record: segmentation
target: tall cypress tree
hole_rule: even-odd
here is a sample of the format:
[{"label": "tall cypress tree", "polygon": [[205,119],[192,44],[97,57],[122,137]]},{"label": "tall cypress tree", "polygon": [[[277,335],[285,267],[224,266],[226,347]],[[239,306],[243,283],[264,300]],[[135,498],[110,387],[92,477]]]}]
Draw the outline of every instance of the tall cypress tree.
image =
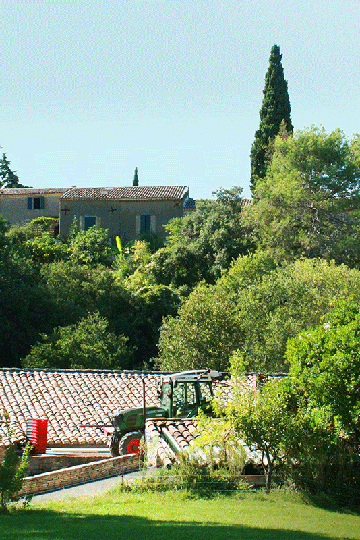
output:
[{"label": "tall cypress tree", "polygon": [[134,172],[133,185],[133,186],[137,186],[139,185],[138,181],[139,183],[138,176],[138,170],[137,166]]},{"label": "tall cypress tree", "polygon": [[260,113],[260,125],[255,134],[255,138],[251,150],[251,189],[253,193],[254,191],[257,179],[265,177],[267,165],[271,158],[271,154],[272,142],[280,130],[280,126],[283,120],[283,126],[289,134],[293,132],[293,127],[291,121],[291,108],[288,90],[287,82],[284,78],[284,73],[281,61],[280,46],[274,45],[271,51],[268,69],[265,80],[265,86],[263,92],[264,96]]}]

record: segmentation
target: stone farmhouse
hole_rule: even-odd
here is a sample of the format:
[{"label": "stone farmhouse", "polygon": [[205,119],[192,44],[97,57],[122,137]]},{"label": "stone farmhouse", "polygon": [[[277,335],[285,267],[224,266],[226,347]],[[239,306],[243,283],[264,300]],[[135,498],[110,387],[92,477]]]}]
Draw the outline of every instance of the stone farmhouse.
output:
[{"label": "stone farmhouse", "polygon": [[185,186],[133,186],[129,187],[95,188],[48,188],[44,189],[24,188],[10,188],[0,189],[0,214],[13,225],[23,225],[39,217],[58,217],[60,224],[60,233],[66,236],[75,218],[78,231],[85,230],[93,226],[109,229],[109,237],[113,240],[119,235],[123,243],[133,240],[139,239],[142,234],[151,233],[164,237],[166,233],[164,227],[171,218],[180,217],[195,209],[195,201],[189,197],[189,189]]},{"label": "stone farmhouse", "polygon": [[66,236],[75,218],[78,230],[86,230],[90,227],[94,226],[108,229],[110,238],[120,237],[123,243],[133,240],[139,239],[142,234],[151,233],[164,237],[166,233],[164,227],[171,218],[182,217],[189,202],[189,189],[185,186],[134,186],[130,187],[98,188],[72,188],[63,193],[60,199],[60,233]]}]

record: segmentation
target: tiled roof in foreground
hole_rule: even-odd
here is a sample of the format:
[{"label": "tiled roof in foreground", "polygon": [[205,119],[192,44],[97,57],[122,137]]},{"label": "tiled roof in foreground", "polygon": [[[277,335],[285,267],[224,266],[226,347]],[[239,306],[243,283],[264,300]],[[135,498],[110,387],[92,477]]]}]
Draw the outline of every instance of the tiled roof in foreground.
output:
[{"label": "tiled roof in foreground", "polygon": [[192,419],[165,419],[161,420],[155,419],[146,421],[146,439],[148,442],[148,458],[153,466],[166,465],[173,461],[177,452],[175,448],[172,448],[167,440],[167,436],[174,442],[175,446],[180,452],[193,445],[195,439],[199,436],[197,423]]},{"label": "tiled roof in foreground", "polygon": [[[119,408],[143,407],[143,380],[145,381],[146,405],[159,405],[158,386],[162,372],[118,371],[84,370],[35,370],[7,369],[0,369],[0,422],[4,411],[8,414],[12,427],[15,431],[14,440],[23,440],[26,432],[26,422],[34,418],[48,418],[48,446],[108,444],[108,436],[101,429],[94,427],[85,427],[86,424],[110,424],[110,419]],[[214,391],[220,390],[225,400],[229,399],[231,392],[231,385],[229,381],[214,384]],[[6,442],[6,431],[4,423],[0,423],[0,446]],[[172,424],[170,431],[176,428]],[[182,429],[177,425],[177,430]]]},{"label": "tiled roof in foreground", "polygon": [[[108,438],[100,429],[82,426],[85,424],[108,424],[118,408],[143,407],[143,378],[145,382],[147,405],[153,404],[158,405],[157,385],[160,378],[161,372],[93,371],[53,370],[34,370],[0,369],[0,417],[4,411],[8,414],[12,426],[16,431],[14,438],[23,438],[26,431],[26,421],[35,418],[48,418],[48,445],[89,445],[106,444]],[[6,438],[5,425],[0,423],[0,436],[5,443]]]},{"label": "tiled roof in foreground", "polygon": [[188,193],[188,187],[184,186],[130,186],[128,187],[115,187],[103,188],[99,187],[93,188],[80,188],[74,187],[67,190],[61,197],[62,200],[128,200],[132,201],[143,200],[182,200]]}]

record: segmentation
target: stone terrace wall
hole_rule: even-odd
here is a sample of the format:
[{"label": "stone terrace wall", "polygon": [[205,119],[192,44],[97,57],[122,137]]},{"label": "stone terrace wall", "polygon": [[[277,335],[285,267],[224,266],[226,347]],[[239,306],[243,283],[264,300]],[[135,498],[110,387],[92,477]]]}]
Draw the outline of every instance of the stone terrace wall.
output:
[{"label": "stone terrace wall", "polygon": [[97,461],[104,460],[104,456],[84,456],[62,455],[33,455],[29,457],[29,462],[27,470],[27,476],[32,476],[41,474],[45,472],[49,472],[78,465]]},{"label": "stone terrace wall", "polygon": [[18,492],[18,496],[22,496],[56,490],[62,488],[84,483],[103,478],[120,475],[124,473],[133,471],[139,469],[139,455],[133,454],[98,461],[66,468],[29,477],[24,477],[22,489]]}]

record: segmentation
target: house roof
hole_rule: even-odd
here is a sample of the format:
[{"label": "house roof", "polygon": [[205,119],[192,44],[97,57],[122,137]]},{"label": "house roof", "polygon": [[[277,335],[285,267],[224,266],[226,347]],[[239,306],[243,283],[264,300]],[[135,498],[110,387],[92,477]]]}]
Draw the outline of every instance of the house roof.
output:
[{"label": "house roof", "polygon": [[[145,379],[146,398],[147,404],[159,404],[157,386],[161,373],[157,372],[84,371],[66,370],[35,370],[1,369],[0,374],[0,412],[5,411],[9,416],[11,427],[15,430],[14,439],[23,439],[26,432],[26,422],[33,418],[48,418],[48,442],[49,446],[60,445],[89,445],[106,444],[109,437],[99,429],[94,427],[82,427],[86,424],[110,424],[110,418],[119,408],[132,407],[142,407],[143,403],[142,379]],[[6,438],[5,425],[0,423],[0,437]]]},{"label": "house roof", "polygon": [[151,446],[151,441],[154,441],[156,445],[156,453],[161,465],[165,463],[166,457],[171,459],[176,456],[174,451],[164,437],[163,433],[165,429],[181,451],[193,445],[195,440],[199,435],[197,423],[192,419],[180,419],[154,420],[156,419],[146,421],[146,438]]},{"label": "house roof", "polygon": [[19,196],[28,195],[26,196],[39,195],[64,194],[67,190],[68,192],[68,188],[4,188],[0,190],[0,196]]},{"label": "house roof", "polygon": [[[11,426],[15,430],[14,440],[24,439],[27,421],[36,418],[48,418],[48,446],[67,445],[92,445],[107,444],[108,436],[100,428],[84,426],[91,424],[110,424],[110,419],[119,408],[143,407],[143,379],[145,380],[146,404],[160,405],[157,391],[158,383],[163,372],[80,370],[27,370],[2,368],[0,372],[0,418],[4,410],[8,414]],[[232,389],[229,381],[215,384],[215,391],[219,384],[226,399]],[[3,444],[6,439],[6,426],[0,422],[0,438]]]},{"label": "house roof", "polygon": [[132,201],[143,200],[182,200],[188,193],[188,186],[130,186],[128,187],[117,187],[103,188],[99,187],[95,188],[80,188],[74,187],[66,191],[61,198],[63,200],[128,200]]}]

